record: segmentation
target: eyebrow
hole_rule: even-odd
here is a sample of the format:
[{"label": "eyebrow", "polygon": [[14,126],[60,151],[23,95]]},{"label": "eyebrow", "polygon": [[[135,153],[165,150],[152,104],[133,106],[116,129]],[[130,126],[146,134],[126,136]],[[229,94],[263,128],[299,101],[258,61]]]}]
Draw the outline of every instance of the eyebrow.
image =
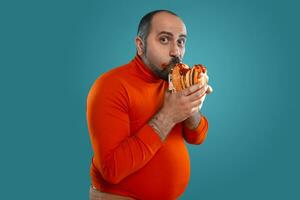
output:
[{"label": "eyebrow", "polygon": [[[165,34],[173,37],[174,35],[170,32],[165,31],[161,31],[158,35]],[[188,37],[184,34],[180,34],[179,37],[183,37],[185,38]]]}]

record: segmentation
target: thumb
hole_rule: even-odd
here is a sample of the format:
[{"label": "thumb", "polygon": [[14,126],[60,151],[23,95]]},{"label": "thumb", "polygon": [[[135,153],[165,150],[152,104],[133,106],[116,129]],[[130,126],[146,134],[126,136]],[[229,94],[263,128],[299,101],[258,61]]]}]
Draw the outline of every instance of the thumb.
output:
[{"label": "thumb", "polygon": [[209,94],[213,92],[213,90],[211,86],[209,84],[206,91],[206,94]]}]

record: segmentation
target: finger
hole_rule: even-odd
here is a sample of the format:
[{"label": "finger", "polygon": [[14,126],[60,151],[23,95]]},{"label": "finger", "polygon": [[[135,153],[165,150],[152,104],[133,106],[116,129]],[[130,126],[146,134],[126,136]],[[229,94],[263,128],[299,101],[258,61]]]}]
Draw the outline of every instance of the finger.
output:
[{"label": "finger", "polygon": [[199,106],[198,108],[199,110],[200,111],[203,105],[203,101]]},{"label": "finger", "polygon": [[188,96],[189,96],[199,91],[203,91],[204,89],[204,93],[205,92],[207,88],[207,84],[201,84],[200,82],[200,88],[199,88],[195,91],[187,95]]},{"label": "finger", "polygon": [[204,87],[201,88],[201,89],[194,93],[188,96],[190,98],[187,100],[192,101],[196,101],[202,98],[205,93],[207,89],[208,88],[204,86]]},{"label": "finger", "polygon": [[189,87],[183,90],[182,89],[182,94],[186,96],[187,96],[195,92],[201,88],[202,86],[200,83],[198,84],[196,84]]},{"label": "finger", "polygon": [[201,110],[202,107],[205,100],[206,94],[204,95],[203,96],[199,101],[196,101],[192,103],[193,109],[196,108],[198,109],[196,110]]},{"label": "finger", "polygon": [[206,95],[205,93],[201,98],[192,102],[191,101],[191,106],[194,107],[194,106],[198,106],[204,102]]},{"label": "finger", "polygon": [[198,107],[199,109],[200,111],[202,107],[205,100],[206,94],[201,98],[201,101]]},{"label": "finger", "polygon": [[211,86],[209,84],[206,91],[206,94],[209,94],[213,92],[213,90]]},{"label": "finger", "polygon": [[204,85],[201,84],[200,88],[194,92],[188,95],[188,96],[192,94],[201,90],[202,92],[202,90],[206,91],[207,89],[207,84],[202,84]]}]

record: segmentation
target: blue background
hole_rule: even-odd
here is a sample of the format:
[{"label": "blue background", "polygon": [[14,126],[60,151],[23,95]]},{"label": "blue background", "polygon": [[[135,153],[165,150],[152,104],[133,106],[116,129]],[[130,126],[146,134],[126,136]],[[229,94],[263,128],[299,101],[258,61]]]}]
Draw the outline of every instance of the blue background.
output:
[{"label": "blue background", "polygon": [[87,94],[94,80],[105,71],[128,62],[135,56],[134,40],[139,20],[146,13],[155,9],[169,9],[180,15],[185,22],[188,30],[188,39],[185,62],[189,64],[202,63],[207,66],[214,93],[207,97],[202,110],[209,120],[210,126],[206,142],[199,146],[188,145],[191,157],[191,179],[188,187],[181,199],[299,199],[299,168],[299,105],[299,91],[298,87],[300,31],[299,22],[300,16],[299,12],[300,4],[295,1],[236,1],[114,1],[30,1],[1,1],[0,6],[0,69],[1,109],[0,172],[0,199],[84,199],[88,198],[90,160],[92,155],[85,115],[85,103]]}]

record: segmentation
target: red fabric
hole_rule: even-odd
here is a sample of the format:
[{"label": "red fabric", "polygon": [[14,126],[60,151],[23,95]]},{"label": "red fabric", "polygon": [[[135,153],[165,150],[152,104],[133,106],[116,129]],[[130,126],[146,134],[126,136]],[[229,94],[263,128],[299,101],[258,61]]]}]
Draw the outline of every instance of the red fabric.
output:
[{"label": "red fabric", "polygon": [[92,86],[87,98],[87,119],[89,132],[94,153],[91,165],[91,176],[92,184],[101,191],[128,196],[138,199],[165,200],[178,198],[184,191],[188,183],[190,175],[190,164],[188,152],[184,142],[184,138],[188,143],[195,144],[199,144],[203,142],[206,136],[208,127],[208,123],[205,117],[202,117],[199,127],[192,131],[184,127],[183,123],[178,123],[172,130],[164,142],[147,123],[159,109],[162,106],[164,94],[168,87],[168,82],[158,78],[145,66],[140,57],[136,56],[130,63],[114,69],[104,74],[97,79]]}]

